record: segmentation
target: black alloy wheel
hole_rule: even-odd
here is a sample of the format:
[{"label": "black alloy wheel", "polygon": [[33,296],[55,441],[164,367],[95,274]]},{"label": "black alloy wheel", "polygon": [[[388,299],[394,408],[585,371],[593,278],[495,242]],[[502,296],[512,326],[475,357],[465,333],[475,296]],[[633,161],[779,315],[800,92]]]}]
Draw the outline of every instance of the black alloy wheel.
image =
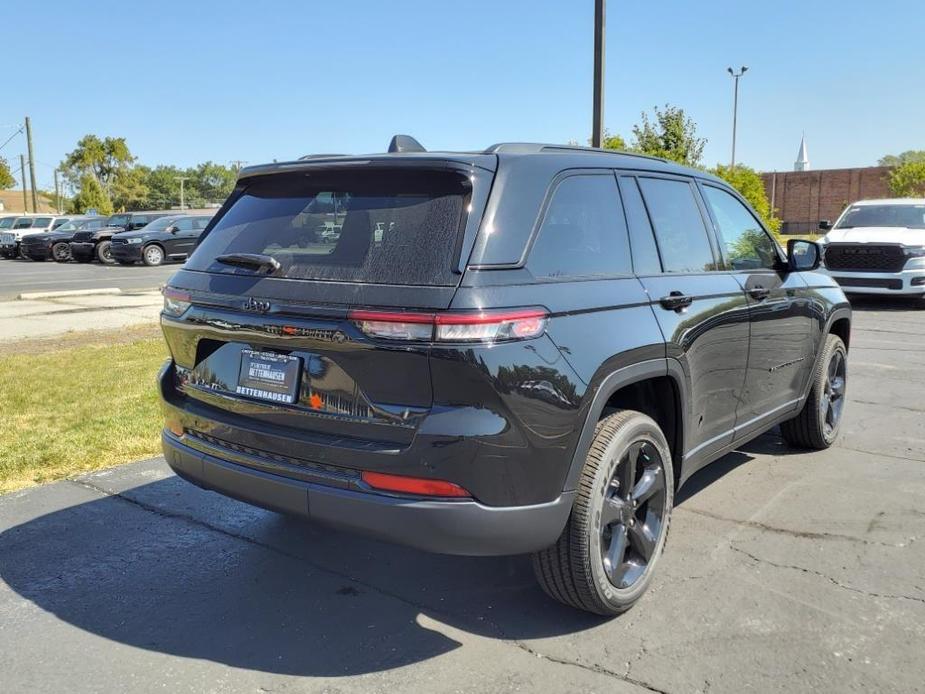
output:
[{"label": "black alloy wheel", "polygon": [[631,587],[644,574],[656,548],[667,510],[664,463],[657,449],[648,441],[637,441],[630,446],[617,466],[609,483],[602,510],[600,528],[602,560],[607,577],[615,587],[623,589]]}]

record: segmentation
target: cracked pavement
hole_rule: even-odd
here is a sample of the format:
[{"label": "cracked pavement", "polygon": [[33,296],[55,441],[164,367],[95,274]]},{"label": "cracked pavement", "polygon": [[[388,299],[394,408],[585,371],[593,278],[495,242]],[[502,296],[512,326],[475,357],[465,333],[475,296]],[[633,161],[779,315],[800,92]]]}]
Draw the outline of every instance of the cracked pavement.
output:
[{"label": "cracked pavement", "polygon": [[833,449],[811,454],[788,450],[773,432],[697,473],[680,494],[667,547],[651,590],[632,611],[608,621],[553,604],[535,585],[527,558],[470,558],[434,556],[314,527],[199,490],[173,476],[159,458],[0,497],[0,692],[515,692],[564,692],[925,691],[925,402],[925,314],[901,303],[866,302],[857,309],[849,365],[848,407],[841,437]]}]

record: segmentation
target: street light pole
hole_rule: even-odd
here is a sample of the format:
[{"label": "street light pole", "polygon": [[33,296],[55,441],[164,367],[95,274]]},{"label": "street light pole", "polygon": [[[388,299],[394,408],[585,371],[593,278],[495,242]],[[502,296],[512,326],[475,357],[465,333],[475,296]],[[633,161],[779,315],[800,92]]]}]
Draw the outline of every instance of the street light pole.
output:
[{"label": "street light pole", "polygon": [[592,147],[601,147],[603,139],[603,112],[604,108],[603,93],[605,42],[605,24],[606,0],[595,0],[594,17],[594,48],[593,71],[593,119],[591,143]]},{"label": "street light pole", "polygon": [[732,67],[728,67],[727,72],[734,78],[734,96],[733,119],[732,142],[731,162],[730,169],[735,169],[736,140],[737,120],[738,86],[740,77],[748,70],[748,66],[742,66],[737,74]]},{"label": "street light pole", "polygon": [[175,180],[179,181],[180,185],[180,209],[182,210],[186,209],[185,207],[184,194],[184,184],[186,180],[189,180],[189,177],[180,176],[176,176]]},{"label": "street light pole", "polygon": [[748,66],[742,66],[738,72],[734,71],[732,67],[727,68],[727,72],[734,78],[734,95],[733,118],[732,147],[730,168],[735,169],[736,138],[737,132],[737,113],[738,93],[739,79],[748,70]]}]

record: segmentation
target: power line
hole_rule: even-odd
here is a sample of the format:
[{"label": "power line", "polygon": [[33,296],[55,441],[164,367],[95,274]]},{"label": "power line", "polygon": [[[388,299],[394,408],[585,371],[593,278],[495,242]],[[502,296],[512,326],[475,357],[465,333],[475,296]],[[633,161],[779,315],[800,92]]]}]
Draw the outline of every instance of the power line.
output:
[{"label": "power line", "polygon": [[15,137],[23,132],[25,126],[19,126],[19,129],[15,132],[0,146],[0,151]]}]

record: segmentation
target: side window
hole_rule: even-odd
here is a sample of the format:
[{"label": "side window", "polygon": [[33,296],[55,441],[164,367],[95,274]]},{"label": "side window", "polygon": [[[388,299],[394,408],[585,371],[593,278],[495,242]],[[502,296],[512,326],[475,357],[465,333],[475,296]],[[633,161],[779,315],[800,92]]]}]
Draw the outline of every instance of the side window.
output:
[{"label": "side window", "polygon": [[54,221],[52,225],[52,230],[54,230],[65,224],[70,220],[66,218],[59,218]]},{"label": "side window", "polygon": [[27,229],[32,227],[33,223],[33,218],[25,218],[17,221],[13,228],[16,229]]},{"label": "side window", "polygon": [[736,198],[725,190],[704,184],[703,190],[714,215],[724,247],[726,260],[731,270],[743,270],[765,268],[773,268],[779,259],[776,251],[774,242],[747,208]]},{"label": "side window", "polygon": [[626,215],[632,249],[633,266],[636,275],[647,275],[658,274],[662,272],[661,263],[650,223],[636,179],[628,176],[622,176],[619,180],[621,193]]},{"label": "side window", "polygon": [[35,228],[46,228],[50,226],[53,220],[51,217],[39,217],[34,219],[32,227]]},{"label": "side window", "polygon": [[555,189],[527,263],[527,269],[537,278],[594,277],[631,274],[631,265],[626,226],[615,178],[611,175],[575,175],[562,180]]},{"label": "side window", "polygon": [[654,178],[640,178],[639,183],[656,237],[664,272],[697,272],[712,271],[717,269],[705,226],[690,183],[678,180]]},{"label": "side window", "polygon": [[194,220],[188,217],[187,218],[183,218],[174,223],[179,232],[187,232],[192,231],[194,227],[193,224]]},{"label": "side window", "polygon": [[204,230],[210,220],[207,218],[195,218],[193,224],[193,230],[200,231]]}]

